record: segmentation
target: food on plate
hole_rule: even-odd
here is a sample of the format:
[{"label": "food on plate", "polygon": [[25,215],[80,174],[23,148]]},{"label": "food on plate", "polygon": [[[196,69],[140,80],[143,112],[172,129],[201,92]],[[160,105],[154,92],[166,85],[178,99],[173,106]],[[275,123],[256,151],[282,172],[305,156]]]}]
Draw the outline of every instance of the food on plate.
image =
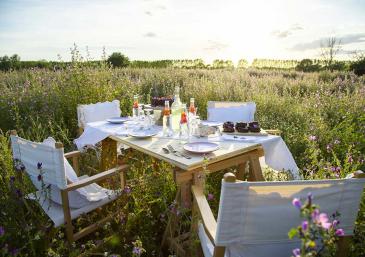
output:
[{"label": "food on plate", "polygon": [[247,126],[247,123],[245,122],[237,122],[235,126],[236,130],[241,133],[245,133],[249,132],[249,130]]},{"label": "food on plate", "polygon": [[223,132],[227,132],[231,133],[236,131],[235,130],[234,123],[229,121],[228,121],[224,123],[223,126]]},{"label": "food on plate", "polygon": [[259,123],[256,121],[252,121],[254,122],[250,122],[248,128],[250,132],[256,132],[256,133],[261,131],[261,129]]}]

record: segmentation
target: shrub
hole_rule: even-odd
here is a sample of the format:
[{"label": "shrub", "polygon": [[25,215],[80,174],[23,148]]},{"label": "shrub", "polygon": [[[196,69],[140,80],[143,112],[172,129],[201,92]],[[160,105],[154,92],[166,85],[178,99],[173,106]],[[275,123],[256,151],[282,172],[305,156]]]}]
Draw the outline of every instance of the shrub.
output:
[{"label": "shrub", "polygon": [[350,70],[352,70],[356,75],[361,76],[365,74],[365,56],[361,58],[360,58],[356,61],[352,62],[350,65]]},{"label": "shrub", "polygon": [[318,64],[314,64],[312,60],[310,59],[304,59],[298,63],[296,67],[297,72],[298,71],[309,72],[319,71],[320,69],[320,65]]},{"label": "shrub", "polygon": [[126,67],[128,66],[130,62],[128,57],[124,55],[119,52],[114,52],[108,57],[107,61],[114,67]]}]

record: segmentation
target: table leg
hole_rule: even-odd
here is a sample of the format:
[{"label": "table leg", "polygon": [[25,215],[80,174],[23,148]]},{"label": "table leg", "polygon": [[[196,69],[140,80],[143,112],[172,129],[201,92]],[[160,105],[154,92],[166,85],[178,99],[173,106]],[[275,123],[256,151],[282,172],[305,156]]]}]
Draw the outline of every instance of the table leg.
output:
[{"label": "table leg", "polygon": [[246,172],[246,170],[248,162],[246,162],[248,161],[244,162],[238,165],[236,173],[236,178],[239,180],[244,180]]},{"label": "table leg", "polygon": [[259,161],[259,157],[256,155],[254,156],[250,156],[249,159],[249,176],[248,181],[264,181],[264,178],[262,173],[261,166]]},{"label": "table leg", "polygon": [[117,164],[118,160],[117,159],[117,143],[116,141],[109,138],[105,138],[101,143],[102,144],[101,157],[101,171],[105,171],[109,169],[114,168]]}]

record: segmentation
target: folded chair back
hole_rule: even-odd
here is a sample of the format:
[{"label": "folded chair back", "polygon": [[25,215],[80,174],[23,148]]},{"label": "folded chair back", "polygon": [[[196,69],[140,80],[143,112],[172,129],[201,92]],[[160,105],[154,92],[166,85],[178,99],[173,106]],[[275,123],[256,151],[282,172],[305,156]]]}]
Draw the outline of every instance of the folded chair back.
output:
[{"label": "folded chair back", "polygon": [[330,215],[339,211],[340,227],[344,229],[346,235],[352,235],[363,190],[365,179],[341,179],[337,180],[305,181],[270,182],[230,182],[222,181],[222,188],[219,209],[215,242],[217,246],[225,246],[227,251],[233,256],[278,256],[275,251],[290,257],[294,242],[288,238],[288,230],[301,224],[300,211],[292,205],[293,198],[299,198],[304,202],[310,192],[313,196],[313,203],[320,205],[320,211]]},{"label": "folded chair back", "polygon": [[41,181],[37,178],[41,173],[37,163],[41,163],[42,174],[42,178],[45,184],[50,184],[56,186],[60,189],[64,189],[67,185],[67,181],[65,173],[64,152],[62,144],[56,144],[56,148],[46,145],[26,140],[15,135],[11,135],[11,143],[13,155],[14,159],[18,159],[25,167],[25,171],[27,172],[31,179],[33,183],[37,188],[41,188]]},{"label": "folded chair back", "polygon": [[78,124],[79,128],[84,128],[86,124],[86,123],[100,121],[110,118],[115,117],[119,117],[121,114],[120,105],[120,101],[118,100],[113,100],[112,102],[106,101],[108,102],[99,102],[95,104],[79,105],[78,104],[77,110],[78,120]]},{"label": "folded chair back", "polygon": [[254,117],[256,110],[256,104],[253,102],[226,102],[208,101],[207,105],[208,121],[216,121],[223,122],[227,121],[236,122],[250,122],[254,121]]}]

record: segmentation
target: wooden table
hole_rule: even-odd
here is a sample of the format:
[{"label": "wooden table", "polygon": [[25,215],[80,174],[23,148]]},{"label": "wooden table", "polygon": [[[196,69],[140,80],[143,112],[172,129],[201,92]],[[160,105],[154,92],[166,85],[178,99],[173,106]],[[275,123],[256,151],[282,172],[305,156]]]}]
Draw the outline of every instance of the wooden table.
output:
[{"label": "wooden table", "polygon": [[[183,145],[179,140],[153,137],[152,138],[142,139],[130,137],[124,137],[112,136],[102,141],[102,168],[107,169],[116,165],[118,161],[117,158],[117,142],[120,142],[136,150],[160,160],[165,161],[174,166],[174,180],[178,187],[176,199],[179,205],[187,208],[191,208],[192,202],[191,185],[201,185],[205,182],[201,178],[207,173],[211,173],[235,166],[237,166],[236,175],[237,179],[243,179],[247,167],[249,172],[248,181],[260,181],[264,180],[259,161],[259,157],[264,156],[264,152],[262,146],[256,143],[250,143],[226,141],[218,142],[220,148],[212,153],[205,155],[186,153],[192,158],[190,159],[175,156],[171,153],[167,154],[161,149],[170,144],[176,151],[183,151]],[[172,231],[173,223],[170,218],[162,244],[163,246],[169,236],[167,231]]]},{"label": "wooden table", "polygon": [[112,136],[102,142],[102,164],[104,169],[115,165],[117,161],[116,142],[120,142],[136,150],[156,158],[167,162],[175,167],[174,172],[174,179],[181,192],[181,202],[186,207],[191,206],[191,193],[190,188],[193,183],[197,181],[197,177],[203,170],[207,173],[215,172],[221,170],[237,165],[238,167],[236,175],[238,179],[242,179],[246,168],[247,163],[249,166],[249,181],[259,181],[263,179],[259,158],[265,154],[260,144],[254,143],[235,142],[229,141],[217,142],[219,145],[219,149],[212,153],[205,155],[186,153],[193,158],[189,159],[175,156],[171,153],[167,154],[163,152],[162,148],[170,144],[178,151],[183,151],[183,145],[179,140],[160,138],[152,138],[142,139],[130,137],[124,137]]}]

